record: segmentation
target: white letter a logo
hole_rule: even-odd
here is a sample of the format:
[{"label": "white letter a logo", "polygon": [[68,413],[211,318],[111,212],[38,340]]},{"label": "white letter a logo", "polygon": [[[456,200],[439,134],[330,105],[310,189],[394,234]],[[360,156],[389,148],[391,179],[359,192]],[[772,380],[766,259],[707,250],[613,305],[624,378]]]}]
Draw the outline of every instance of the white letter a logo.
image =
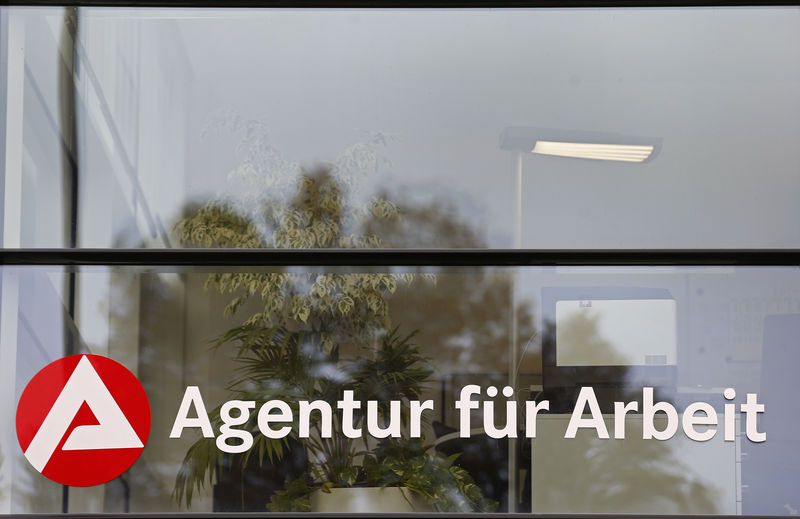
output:
[{"label": "white letter a logo", "polygon": [[42,472],[84,402],[86,403],[99,422],[97,425],[76,426],[63,445],[63,450],[83,450],[143,448],[142,442],[87,357],[83,355],[25,452],[24,455],[37,471]]}]

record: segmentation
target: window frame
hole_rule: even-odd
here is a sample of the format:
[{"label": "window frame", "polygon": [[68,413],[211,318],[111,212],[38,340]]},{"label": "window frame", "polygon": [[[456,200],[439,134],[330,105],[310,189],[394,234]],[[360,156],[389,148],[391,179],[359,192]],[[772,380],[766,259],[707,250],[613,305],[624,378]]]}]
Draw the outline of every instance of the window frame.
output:
[{"label": "window frame", "polygon": [[[775,266],[800,267],[800,249],[219,249],[180,249],[160,248],[152,249],[20,248],[14,249],[0,248],[0,266],[66,266],[73,278],[75,270],[68,267],[91,266],[194,266],[205,267],[228,266],[328,266],[332,267],[361,266],[383,267],[406,266],[520,267],[531,266]],[[800,6],[800,0],[769,0],[763,3],[746,0],[109,0],[3,0],[1,5],[10,7],[211,8],[492,8],[641,8],[682,7],[687,8]],[[136,519],[169,518],[237,518],[242,516],[280,518],[313,517],[342,517],[335,514],[303,513],[265,513],[252,514],[226,513],[96,514],[91,517],[124,517]],[[561,515],[518,513],[517,515],[544,519],[572,517],[595,519],[623,516],[594,514],[580,515]],[[689,515],[655,515],[650,518],[730,517],[734,516],[693,514]],[[421,517],[421,514],[363,514],[362,517]],[[456,513],[436,516],[459,518],[476,517],[476,514]],[[487,518],[507,518],[508,513],[479,514]],[[51,518],[53,514],[25,514],[29,518]],[[5,62],[0,58],[0,78],[5,76]],[[5,102],[0,107],[0,120],[5,120]],[[5,99],[5,80],[0,85],[0,96]],[[4,140],[0,145],[0,159],[5,146]],[[0,56],[4,55],[2,44],[0,39]],[[86,514],[69,514],[73,517],[82,517]],[[69,493],[65,490],[65,506]]]}]

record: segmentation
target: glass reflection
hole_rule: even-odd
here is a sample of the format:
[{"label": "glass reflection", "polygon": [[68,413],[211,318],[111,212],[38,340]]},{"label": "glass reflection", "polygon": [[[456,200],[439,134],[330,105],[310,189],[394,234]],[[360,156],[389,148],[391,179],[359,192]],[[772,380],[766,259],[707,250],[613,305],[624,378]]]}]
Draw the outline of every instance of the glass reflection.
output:
[{"label": "glass reflection", "polygon": [[[0,438],[2,503],[13,513],[61,511],[64,490],[30,468],[16,446],[12,417],[19,394],[38,369],[69,352],[104,354],[123,363],[136,374],[148,393],[153,411],[151,438],[140,460],[123,476],[100,487],[68,489],[65,508],[71,512],[263,511],[268,509],[331,510],[343,505],[320,500],[325,489],[381,487],[418,489],[407,497],[416,511],[508,508],[508,440],[491,438],[483,427],[485,403],[494,402],[494,425],[504,427],[506,401],[518,401],[518,510],[546,513],[648,513],[656,509],[672,513],[789,514],[795,506],[794,426],[793,375],[800,297],[800,283],[793,268],[519,268],[515,275],[507,268],[238,268],[234,269],[90,267],[77,270],[74,318],[67,310],[69,273],[58,267],[3,267],[2,354],[3,383],[14,388],[3,394],[4,429]],[[335,410],[346,388],[356,390],[356,400],[401,400],[400,437],[353,439],[341,435],[343,415],[332,413],[332,439],[322,438],[323,414],[311,413],[310,425],[316,448],[293,432],[285,442],[268,441],[259,431],[255,411],[244,428],[254,433],[255,446],[246,453],[225,454],[195,429],[169,439],[186,387],[199,387],[216,437],[222,424],[220,406],[231,399],[252,400],[260,407],[269,398],[290,401],[297,432],[300,398],[327,401]],[[643,387],[655,388],[654,400],[674,406],[679,416],[691,402],[708,402],[720,417],[716,435],[707,442],[690,441],[680,427],[670,440],[642,440]],[[605,333],[601,317],[575,312],[559,320],[556,301],[592,302],[598,313],[606,301],[624,301],[609,314],[634,302],[633,291],[648,305],[654,300],[674,307],[675,340],[664,341],[665,328],[647,325],[648,308],[622,312],[631,322],[613,334]],[[724,441],[724,387],[736,389],[733,405],[743,403],[747,393],[757,393],[767,410],[758,417],[758,430],[767,433],[767,442],[749,441],[742,416],[736,423],[734,441]],[[581,429],[574,439],[563,437],[581,387],[592,387],[611,438],[602,441],[592,429]],[[513,278],[518,283],[520,367],[512,398],[486,396],[489,385],[501,390],[507,383],[510,339],[510,287]],[[481,387],[468,438],[459,437],[461,416],[454,404],[469,383]],[[434,408],[423,413],[420,441],[409,437],[409,400],[432,400]],[[549,410],[538,413],[535,438],[528,438],[524,403],[549,401]],[[623,421],[626,439],[616,439],[615,402],[638,403]],[[674,344],[674,361],[647,364],[653,345]],[[624,357],[606,350],[627,333],[641,338],[643,346],[626,345]],[[382,417],[372,428],[392,425],[391,407],[377,407]],[[367,407],[355,412],[356,426],[370,428]],[[423,482],[414,479],[422,466],[425,474],[451,474],[446,478]],[[363,512],[374,499],[366,489],[354,502]],[[657,430],[666,428],[665,415],[655,415]]]},{"label": "glass reflection", "polygon": [[[10,152],[7,168],[21,206],[14,214],[19,228],[5,235],[5,247],[178,247],[172,226],[183,217],[185,207],[217,200],[225,194],[247,207],[247,180],[258,179],[257,192],[281,196],[281,188],[320,168],[350,177],[345,187],[356,206],[376,197],[414,208],[434,205],[454,209],[476,234],[483,247],[568,248],[798,247],[797,154],[800,70],[796,40],[800,11],[795,7],[699,9],[443,10],[188,10],[89,8],[3,8],[15,52],[7,65],[13,88],[5,92],[9,106],[19,107],[2,135]],[[562,153],[576,158],[525,152],[521,157],[497,141],[504,128],[554,128],[542,142],[647,145],[653,150],[641,164],[601,160],[598,154]],[[433,237],[409,227],[394,247],[466,246],[443,232]],[[581,138],[590,135],[654,136],[656,142],[632,143]],[[228,173],[245,183],[231,191]]]}]

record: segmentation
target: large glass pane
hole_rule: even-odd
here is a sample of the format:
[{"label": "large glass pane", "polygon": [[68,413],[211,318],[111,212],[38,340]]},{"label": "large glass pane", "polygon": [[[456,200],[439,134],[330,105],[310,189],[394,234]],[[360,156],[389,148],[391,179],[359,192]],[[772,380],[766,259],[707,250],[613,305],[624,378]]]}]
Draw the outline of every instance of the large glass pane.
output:
[{"label": "large glass pane", "polygon": [[[796,510],[800,473],[795,367],[800,361],[800,277],[796,268],[591,268],[208,268],[84,267],[71,272],[61,267],[3,267],[0,321],[0,453],[0,512],[180,512],[292,510],[374,512],[377,494],[379,511],[490,510],[546,513],[789,514]],[[81,454],[56,445],[39,474],[22,424],[43,419],[62,389],[58,385],[36,410],[26,404],[34,374],[69,354],[93,354],[119,361],[139,379],[149,400],[151,424],[141,456],[123,475],[99,486],[63,488],[51,480],[53,460]],[[84,395],[89,409],[66,416],[70,427],[108,425],[95,400],[103,389]],[[257,420],[267,400],[285,401],[291,419],[261,424]],[[332,406],[331,416],[313,410],[303,433],[301,400]],[[221,405],[235,400],[227,420],[238,433],[231,433],[217,414]],[[347,389],[361,406],[349,420],[344,412]],[[197,406],[200,398],[210,416],[205,435]],[[78,360],[68,361],[61,383],[77,372]],[[241,452],[228,452],[246,441],[234,435],[252,437],[254,444]],[[429,401],[432,408],[413,413],[412,401]],[[235,425],[242,404],[250,419],[245,425]],[[286,441],[265,436],[288,426]],[[88,357],[102,379],[106,372],[97,357]],[[279,404],[263,412],[278,415]]]},{"label": "large glass pane", "polygon": [[[444,10],[2,8],[9,59],[5,63],[7,118],[0,135],[5,144],[5,247],[9,247],[346,246],[534,248],[788,248],[800,246],[800,156],[796,144],[800,136],[800,11],[797,6],[747,8]],[[328,175],[343,213],[342,219],[320,220],[297,213],[294,239],[281,239],[263,205],[276,200],[287,204],[303,196],[302,179]],[[213,234],[195,242],[174,228],[181,218],[208,204],[222,206],[242,225],[253,225],[252,240],[238,243]],[[331,240],[314,239],[314,225],[336,225],[336,235]]]}]

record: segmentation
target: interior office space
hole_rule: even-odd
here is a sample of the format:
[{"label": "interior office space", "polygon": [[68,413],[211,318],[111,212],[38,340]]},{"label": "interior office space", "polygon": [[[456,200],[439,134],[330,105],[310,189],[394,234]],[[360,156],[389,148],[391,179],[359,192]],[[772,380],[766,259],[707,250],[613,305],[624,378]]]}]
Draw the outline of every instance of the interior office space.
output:
[{"label": "interior office space", "polygon": [[[431,370],[419,392],[437,411],[425,430],[432,451],[454,456],[496,511],[540,514],[627,513],[784,515],[797,513],[796,404],[791,400],[800,297],[795,261],[800,160],[794,147],[800,121],[797,6],[531,9],[277,9],[79,7],[2,6],[3,190],[3,255],[0,324],[3,417],[13,417],[24,386],[44,365],[68,354],[100,354],[124,363],[149,394],[153,426],[141,459],[121,477],[98,487],[64,487],[31,470],[18,446],[12,419],[0,437],[0,513],[158,513],[262,511],[290,476],[321,484],[304,449],[284,472],[220,457],[234,468],[195,488],[191,504],[175,496],[194,438],[168,439],[184,387],[196,384],[213,405],[229,400],[238,365],[234,341],[208,349],[223,334],[265,315],[291,332],[329,333],[342,359],[370,358],[389,330],[411,336]],[[707,401],[722,414],[725,388],[736,388],[736,405],[755,392],[768,409],[758,421],[768,441],[750,442],[739,423],[734,440],[692,441],[681,432],[669,441],[641,440],[642,412],[628,415],[626,439],[599,440],[587,431],[563,438],[581,387],[594,387],[605,423],[612,429],[614,401],[641,401],[644,386],[682,413],[691,402]],[[510,385],[516,402],[549,399],[535,438],[492,439],[479,426],[470,439],[458,437],[458,393],[467,384],[496,387],[497,424],[505,421],[503,387]],[[539,137],[521,148],[508,145],[509,128]],[[264,307],[280,289],[290,296],[272,315]],[[328,309],[318,291],[326,282],[337,304]],[[372,325],[370,339],[353,340],[353,329]],[[308,254],[282,260],[276,249],[297,249]],[[309,317],[297,312],[294,297],[308,304]],[[209,251],[224,248],[230,263]],[[261,249],[258,258],[239,249]]]}]

